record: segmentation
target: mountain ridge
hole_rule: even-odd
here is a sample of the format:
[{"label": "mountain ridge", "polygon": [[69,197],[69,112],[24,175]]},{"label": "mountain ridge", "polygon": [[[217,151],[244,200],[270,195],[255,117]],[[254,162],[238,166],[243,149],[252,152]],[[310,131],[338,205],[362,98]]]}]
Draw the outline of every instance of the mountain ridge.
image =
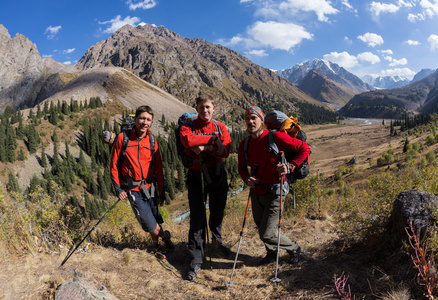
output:
[{"label": "mountain ridge", "polygon": [[250,104],[258,104],[265,107],[274,106],[289,107],[295,110],[293,102],[298,100],[318,105],[322,104],[312,98],[283,78],[279,77],[272,71],[252,63],[249,59],[228,48],[197,38],[192,39],[186,38],[161,26],[147,25],[134,27],[127,25],[118,30],[106,40],[98,43],[88,49],[84,56],[75,65],[79,70],[83,70],[100,66],[118,66],[129,70],[143,79],[165,90],[185,103],[192,105],[195,98],[201,92],[208,92],[221,99],[226,111],[232,110],[235,106],[243,108]]}]

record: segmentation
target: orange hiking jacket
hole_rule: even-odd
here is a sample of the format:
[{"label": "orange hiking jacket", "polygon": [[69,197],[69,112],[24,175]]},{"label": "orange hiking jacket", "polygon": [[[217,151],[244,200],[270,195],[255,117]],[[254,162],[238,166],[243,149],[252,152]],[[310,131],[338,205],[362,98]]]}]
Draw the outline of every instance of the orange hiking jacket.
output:
[{"label": "orange hiking jacket", "polygon": [[[162,161],[157,141],[155,141],[155,150],[152,158],[151,156],[150,133],[149,129],[146,136],[139,140],[134,129],[130,133],[129,139],[125,154],[126,154],[125,159],[121,167],[121,172],[123,177],[131,177],[135,181],[140,181],[146,179],[153,179],[154,177],[158,185],[158,194],[163,200],[164,192],[164,181]],[[111,157],[111,177],[116,190],[117,196],[123,191],[119,177],[118,160],[121,153],[123,141],[123,134],[119,134],[114,142]],[[141,191],[141,185],[139,185],[131,190],[135,191]],[[152,185],[148,183],[144,186],[148,188]]]}]

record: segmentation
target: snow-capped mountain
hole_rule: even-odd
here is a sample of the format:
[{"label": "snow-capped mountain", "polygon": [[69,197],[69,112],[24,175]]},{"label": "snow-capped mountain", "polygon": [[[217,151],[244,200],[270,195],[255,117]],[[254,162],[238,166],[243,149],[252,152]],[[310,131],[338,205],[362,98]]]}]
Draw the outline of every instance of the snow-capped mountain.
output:
[{"label": "snow-capped mountain", "polygon": [[289,80],[292,84],[296,85],[300,85],[302,81],[308,73],[308,72],[312,70],[316,70],[320,73],[338,83],[356,91],[361,92],[368,91],[373,89],[372,87],[365,83],[358,77],[337,64],[326,60],[320,59],[313,59],[313,60],[302,63],[296,65],[290,69],[286,69],[278,71],[276,71],[276,74]]},{"label": "snow-capped mountain", "polygon": [[372,86],[377,89],[392,89],[402,87],[410,83],[410,80],[405,77],[397,75],[393,76],[388,76],[370,75],[366,75],[362,77],[363,81],[371,86]]}]

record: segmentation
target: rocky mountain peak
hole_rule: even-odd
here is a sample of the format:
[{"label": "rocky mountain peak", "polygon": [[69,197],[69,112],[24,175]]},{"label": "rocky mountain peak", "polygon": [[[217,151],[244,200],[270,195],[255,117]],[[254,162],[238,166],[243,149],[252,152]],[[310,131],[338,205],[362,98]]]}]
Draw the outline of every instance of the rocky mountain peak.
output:
[{"label": "rocky mountain peak", "polygon": [[84,56],[75,64],[79,71],[99,67],[115,66],[127,69],[146,81],[163,89],[190,106],[200,91],[208,92],[229,103],[220,107],[226,111],[230,110],[234,106],[246,107],[248,102],[261,101],[273,106],[280,101],[284,105],[291,106],[290,98],[320,104],[284,79],[267,69],[260,67],[236,52],[220,45],[214,44],[198,38],[184,38],[162,26],[147,25],[134,27],[127,25],[118,30],[106,40],[96,44],[88,49]]},{"label": "rocky mountain peak", "polygon": [[0,44],[5,43],[6,41],[11,39],[11,37],[7,29],[1,24],[0,25]]},{"label": "rocky mountain peak", "polygon": [[53,84],[47,85],[47,80],[51,74],[50,74],[44,61],[41,57],[35,44],[18,32],[12,40],[5,26],[0,25],[0,108],[0,114],[6,106],[10,106],[16,108],[20,107],[24,105],[31,106],[35,105],[40,99],[41,91],[45,85],[50,89]]}]

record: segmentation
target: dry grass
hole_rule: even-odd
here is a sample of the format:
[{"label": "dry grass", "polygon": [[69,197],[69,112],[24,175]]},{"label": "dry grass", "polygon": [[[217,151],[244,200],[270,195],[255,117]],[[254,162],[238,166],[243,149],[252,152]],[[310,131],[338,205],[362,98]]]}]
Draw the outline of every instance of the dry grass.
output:
[{"label": "dry grass", "polygon": [[[409,258],[401,249],[393,249],[390,237],[383,233],[371,235],[360,241],[340,235],[340,217],[347,215],[349,207],[337,197],[323,196],[320,211],[309,216],[300,209],[293,210],[290,202],[285,205],[289,210],[284,215],[282,232],[298,242],[305,252],[300,263],[293,265],[286,263],[287,253],[281,252],[278,275],[282,282],[274,285],[269,281],[275,274],[275,262],[265,266],[259,265],[258,260],[265,255],[264,245],[259,239],[252,217],[249,213],[238,259],[232,282],[235,286],[227,289],[226,284],[230,279],[248,195],[247,190],[229,200],[223,227],[224,242],[235,252],[228,258],[212,257],[211,269],[208,256],[197,279],[192,282],[185,280],[189,259],[187,240],[189,225],[188,220],[178,223],[167,223],[163,226],[171,231],[176,251],[167,255],[167,260],[159,260],[145,250],[150,242],[149,238],[138,225],[127,203],[118,204],[91,236],[94,242],[86,252],[74,253],[63,267],[58,267],[67,254],[66,249],[53,252],[35,252],[32,256],[1,258],[2,268],[0,275],[0,299],[53,299],[57,286],[64,281],[77,277],[93,278],[105,286],[120,299],[339,299],[332,278],[347,274],[352,293],[358,299],[410,299],[414,295],[422,295],[412,279],[416,275]],[[379,124],[358,128],[354,126],[322,128],[308,131],[309,141],[318,148],[312,150],[312,159],[316,160],[316,170],[329,176],[337,166],[345,163],[345,157],[357,157],[365,169],[344,179],[352,184],[362,181],[369,174],[377,171],[365,163],[367,157],[377,158],[389,146],[387,138],[388,129]],[[186,195],[181,195],[170,205],[172,217],[186,209]],[[373,144],[372,148],[358,141],[367,139]],[[343,216],[337,213],[342,207],[346,207]],[[355,201],[359,201],[363,194],[357,193]],[[126,235],[123,241],[120,237],[123,229]],[[322,135],[332,138],[323,140]],[[297,199],[299,205],[304,199]],[[345,132],[342,136],[336,132]],[[392,147],[397,148],[392,140]]]}]

